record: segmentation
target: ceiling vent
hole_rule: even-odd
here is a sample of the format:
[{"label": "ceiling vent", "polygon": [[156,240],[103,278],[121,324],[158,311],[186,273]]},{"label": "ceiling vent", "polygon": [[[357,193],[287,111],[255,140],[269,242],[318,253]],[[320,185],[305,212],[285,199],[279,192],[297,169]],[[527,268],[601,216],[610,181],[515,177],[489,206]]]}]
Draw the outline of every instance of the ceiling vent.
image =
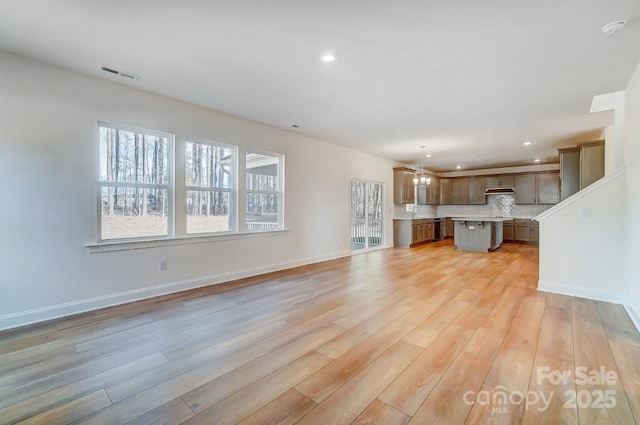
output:
[{"label": "ceiling vent", "polygon": [[119,75],[119,76],[133,80],[138,80],[139,76],[134,74],[122,71],[119,71],[110,67],[102,66],[99,68],[104,71],[112,74]]}]

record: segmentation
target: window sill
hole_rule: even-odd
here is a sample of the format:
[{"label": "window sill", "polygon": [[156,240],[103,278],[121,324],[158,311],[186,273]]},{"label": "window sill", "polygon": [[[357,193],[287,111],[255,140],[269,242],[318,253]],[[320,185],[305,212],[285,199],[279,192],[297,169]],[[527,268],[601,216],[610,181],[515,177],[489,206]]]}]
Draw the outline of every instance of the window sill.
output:
[{"label": "window sill", "polygon": [[98,253],[122,251],[144,249],[170,246],[220,242],[229,240],[244,239],[268,236],[277,236],[286,234],[290,229],[279,229],[273,230],[250,231],[234,233],[228,233],[217,235],[212,235],[192,236],[162,239],[126,241],[116,241],[97,244],[89,244],[85,245],[91,254]]}]

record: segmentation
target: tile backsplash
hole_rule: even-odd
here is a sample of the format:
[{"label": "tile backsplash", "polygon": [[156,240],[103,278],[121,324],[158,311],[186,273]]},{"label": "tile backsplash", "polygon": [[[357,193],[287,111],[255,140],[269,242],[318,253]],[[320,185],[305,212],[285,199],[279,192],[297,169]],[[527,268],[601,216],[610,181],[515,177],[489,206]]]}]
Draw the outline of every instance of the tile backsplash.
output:
[{"label": "tile backsplash", "polygon": [[545,211],[554,205],[520,205],[515,203],[515,195],[507,195],[501,194],[499,195],[487,195],[487,204],[483,205],[439,205],[437,208],[437,215],[442,216],[450,215],[455,216],[471,215],[474,216],[482,215],[486,216],[523,217],[533,217]]}]

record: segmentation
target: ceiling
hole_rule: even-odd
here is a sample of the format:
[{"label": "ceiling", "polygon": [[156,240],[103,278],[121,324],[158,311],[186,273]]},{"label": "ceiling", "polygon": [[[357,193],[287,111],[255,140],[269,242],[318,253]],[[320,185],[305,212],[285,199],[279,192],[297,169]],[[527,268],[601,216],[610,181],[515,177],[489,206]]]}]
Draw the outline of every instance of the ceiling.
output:
[{"label": "ceiling", "polygon": [[[556,148],[596,139],[613,117],[607,113],[588,114],[593,96],[624,89],[640,59],[640,1],[593,0],[435,1],[160,1],[42,1],[4,0],[0,2],[0,49],[235,115],[413,165],[420,164],[420,145],[433,157],[424,159],[424,167],[437,171],[453,170],[458,164],[464,169],[531,164],[535,157],[545,162],[557,162]],[[607,37],[600,30],[606,23],[621,19],[628,20],[624,30]],[[136,82],[99,70],[104,65],[141,76]],[[338,59],[332,64],[323,64],[319,56],[326,50],[334,51]],[[525,148],[525,139],[534,143]]]}]

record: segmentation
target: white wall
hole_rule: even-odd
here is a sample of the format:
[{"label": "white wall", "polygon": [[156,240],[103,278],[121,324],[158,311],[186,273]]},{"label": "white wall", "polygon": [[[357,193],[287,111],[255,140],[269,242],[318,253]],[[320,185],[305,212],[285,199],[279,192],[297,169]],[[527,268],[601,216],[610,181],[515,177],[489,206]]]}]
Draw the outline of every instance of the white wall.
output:
[{"label": "white wall", "polygon": [[624,139],[624,160],[627,173],[626,198],[626,207],[625,211],[626,217],[626,278],[628,294],[627,299],[627,306],[636,324],[640,329],[640,63],[626,88],[625,102]]},{"label": "white wall", "polygon": [[[393,185],[393,162],[296,134],[98,79],[81,75],[0,51],[0,195],[3,205],[0,209],[1,236],[0,251],[0,329],[129,300],[350,254],[349,228],[350,212],[350,178],[360,178],[385,183],[386,243],[392,245]],[[90,254],[84,244],[96,243],[97,222],[96,203],[96,182],[98,157],[97,120],[175,133],[177,140],[192,136],[238,145],[240,149],[255,148],[286,154],[286,193],[285,226],[291,230],[274,235],[128,251]],[[160,272],[157,267],[158,259],[168,260],[168,271]]]},{"label": "white wall", "polygon": [[[625,174],[621,171],[608,176],[566,200],[541,216],[540,225],[539,268],[539,290],[622,303],[625,295],[624,263],[625,217],[624,203],[625,191]],[[590,210],[590,217],[584,217],[585,209]]]}]

